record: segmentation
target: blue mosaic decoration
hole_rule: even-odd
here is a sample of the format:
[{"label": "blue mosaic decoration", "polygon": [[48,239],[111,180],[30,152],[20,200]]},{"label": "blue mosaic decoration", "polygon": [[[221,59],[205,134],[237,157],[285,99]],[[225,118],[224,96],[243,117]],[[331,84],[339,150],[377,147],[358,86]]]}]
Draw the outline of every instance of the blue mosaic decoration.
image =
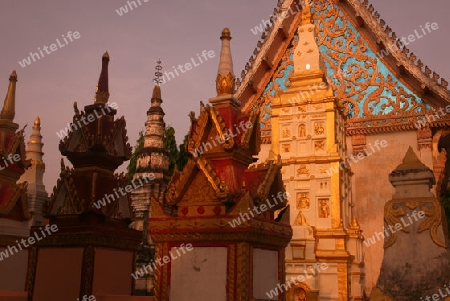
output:
[{"label": "blue mosaic decoration", "polygon": [[[314,2],[313,11],[316,28],[317,42],[326,70],[328,81],[332,86],[335,94],[344,110],[347,120],[347,126],[366,127],[378,127],[409,122],[408,117],[419,116],[435,110],[403,84],[386,66],[377,53],[375,53],[353,25],[346,17],[337,4],[332,4],[327,0],[319,0]],[[271,111],[270,102],[277,90],[287,90],[290,84],[289,77],[293,71],[293,52],[299,40],[298,34],[296,33],[278,66],[276,71],[267,85],[262,95],[265,101],[262,107],[263,111],[261,122],[262,137],[270,137],[270,121]]]}]

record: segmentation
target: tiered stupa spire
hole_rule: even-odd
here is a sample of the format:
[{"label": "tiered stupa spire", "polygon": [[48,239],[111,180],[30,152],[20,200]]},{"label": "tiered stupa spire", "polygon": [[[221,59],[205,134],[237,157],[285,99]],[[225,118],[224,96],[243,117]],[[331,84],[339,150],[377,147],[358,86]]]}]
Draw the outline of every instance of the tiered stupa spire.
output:
[{"label": "tiered stupa spire", "polygon": [[[138,155],[136,167],[136,172],[133,177],[134,182],[144,179],[145,184],[141,187],[133,191],[131,195],[131,206],[133,209],[133,228],[139,230],[143,230],[143,240],[139,248],[137,256],[136,265],[137,270],[147,265],[150,265],[153,258],[153,246],[151,241],[148,236],[148,220],[150,216],[151,206],[151,199],[154,198],[161,202],[169,180],[169,159],[166,151],[164,147],[164,135],[165,131],[164,112],[161,106],[162,101],[160,84],[161,68],[161,61],[157,61],[155,84],[151,99],[151,105],[147,113],[146,129],[144,137],[144,146],[142,150]],[[153,282],[154,276],[152,272],[135,281],[135,295],[153,295]]]},{"label": "tiered stupa spire", "polygon": [[222,43],[218,73],[216,80],[216,87],[217,95],[219,96],[223,95],[234,94],[235,84],[235,78],[233,68],[233,63],[232,59],[230,43],[231,39],[231,34],[229,28],[224,28],[224,29],[220,38]]},{"label": "tiered stupa spire", "polygon": [[27,145],[26,158],[31,160],[31,167],[27,169],[20,179],[21,182],[28,182],[27,191],[29,202],[29,210],[32,214],[32,218],[29,225],[39,226],[44,224],[45,220],[43,216],[43,204],[47,201],[48,197],[43,181],[43,177],[45,170],[45,164],[43,161],[43,146],[41,132],[40,133],[41,127],[40,119],[38,116],[34,122],[30,138]]}]

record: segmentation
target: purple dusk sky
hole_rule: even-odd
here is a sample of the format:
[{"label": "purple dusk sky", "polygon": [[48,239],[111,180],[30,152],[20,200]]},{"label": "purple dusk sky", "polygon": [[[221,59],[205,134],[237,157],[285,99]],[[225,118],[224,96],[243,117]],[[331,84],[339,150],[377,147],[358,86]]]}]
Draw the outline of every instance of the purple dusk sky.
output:
[{"label": "purple dusk sky", "polygon": [[[231,42],[235,73],[238,77],[252,53],[261,34],[254,35],[251,30],[272,14],[277,0],[230,0],[226,1],[208,0],[138,1],[142,4],[121,16],[116,11],[127,4],[127,0],[67,1],[45,0],[2,0],[0,14],[1,55],[0,60],[0,94],[6,95],[9,76],[12,70],[17,70],[18,78],[16,97],[16,122],[22,127],[27,123],[26,136],[27,142],[34,119],[39,116],[41,121],[46,167],[44,180],[47,192],[51,193],[59,175],[61,155],[58,150],[59,139],[56,133],[63,129],[73,118],[73,102],[77,100],[79,109],[93,102],[94,92],[101,68],[101,57],[106,50],[110,53],[109,78],[110,102],[118,103],[118,117],[125,116],[130,145],[134,146],[139,131],[143,129],[153,87],[155,62],[159,57],[163,62],[164,71],[172,71],[172,66],[184,65],[193,59],[198,63],[197,55],[205,51],[214,51],[214,57],[162,85],[163,106],[166,124],[173,126],[176,131],[177,142],[181,143],[189,128],[188,112],[194,111],[198,114],[199,102],[215,96],[215,80],[220,52],[220,33],[224,27],[229,27],[233,38]],[[450,82],[450,63],[448,57],[448,32],[450,28],[450,20],[447,15],[450,7],[448,0],[435,0],[431,1],[407,0],[383,1],[371,1],[383,18],[399,37],[412,34],[427,22],[436,22],[440,28],[407,46],[426,64]],[[24,68],[18,63],[40,48],[56,43],[57,38],[62,45]],[[63,39],[69,31],[79,33],[79,37],[66,44]],[[126,170],[127,162],[120,169]]]}]

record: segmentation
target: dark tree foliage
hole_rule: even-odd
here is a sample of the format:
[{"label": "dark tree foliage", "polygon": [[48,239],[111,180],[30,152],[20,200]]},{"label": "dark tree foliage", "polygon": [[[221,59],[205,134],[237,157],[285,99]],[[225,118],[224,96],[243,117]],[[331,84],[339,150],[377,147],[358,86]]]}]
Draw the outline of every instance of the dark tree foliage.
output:
[{"label": "dark tree foliage", "polygon": [[188,135],[185,135],[184,139],[182,144],[179,145],[179,156],[177,162],[177,166],[178,170],[182,171],[185,165],[187,164],[188,160],[191,156],[191,154],[186,151],[186,147],[188,138]]},{"label": "dark tree foliage", "polygon": [[166,151],[169,158],[169,175],[172,175],[174,170],[175,166],[177,163],[179,156],[179,151],[176,142],[175,135],[175,131],[173,127],[169,126],[168,125],[165,129],[164,136],[164,147]]},{"label": "dark tree foliage", "polygon": [[139,131],[139,137],[136,142],[136,145],[132,154],[130,160],[129,164],[127,168],[128,174],[130,179],[133,179],[134,173],[135,175],[136,169],[137,161],[139,153],[141,152],[144,146],[144,135],[143,131]]},{"label": "dark tree foliage", "polygon": [[447,190],[441,201],[443,208],[444,208],[447,221],[447,234],[450,239],[450,190]]},{"label": "dark tree foliage", "polygon": [[[172,175],[174,171],[175,165],[181,171],[184,167],[191,155],[186,151],[185,145],[186,145],[188,136],[187,135],[184,137],[183,144],[180,144],[178,149],[176,142],[175,135],[175,131],[173,127],[167,126],[164,133],[164,147],[166,151],[169,158],[169,174]],[[141,153],[144,146],[144,132],[140,130],[138,140],[136,141],[136,145],[132,154],[130,160],[129,164],[127,168],[130,179],[132,179],[136,171],[136,168],[138,156]]]}]

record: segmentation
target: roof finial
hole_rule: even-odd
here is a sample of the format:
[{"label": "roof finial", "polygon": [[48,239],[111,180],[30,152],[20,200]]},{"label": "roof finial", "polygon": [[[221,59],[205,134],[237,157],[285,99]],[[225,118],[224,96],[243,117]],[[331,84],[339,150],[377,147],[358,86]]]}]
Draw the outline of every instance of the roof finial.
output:
[{"label": "roof finial", "polygon": [[16,88],[17,76],[15,69],[11,74],[9,78],[9,84],[7,93],[5,99],[3,108],[0,115],[0,119],[4,119],[8,120],[13,121],[13,120],[15,116],[15,92]]},{"label": "roof finial", "polygon": [[161,64],[162,64],[161,58],[160,60],[159,58],[157,62],[156,60],[157,65],[155,67],[156,72],[155,73],[155,77],[153,81],[156,83],[154,84],[160,85],[162,82],[162,75],[163,75],[161,71],[163,69]]},{"label": "roof finial", "polygon": [[313,14],[311,10],[311,6],[308,1],[305,0],[304,3],[304,7],[302,10],[302,25],[313,24]]},{"label": "roof finial", "polygon": [[218,74],[216,80],[216,89],[218,96],[230,94],[234,94],[235,84],[235,78],[233,70],[233,63],[231,53],[230,44],[231,36],[229,28],[224,28],[221,35],[222,45],[220,59]]},{"label": "roof finial", "polygon": [[103,56],[102,57],[102,68],[101,72],[97,86],[97,89],[94,101],[94,103],[106,104],[108,102],[109,96],[108,75],[108,68],[109,60],[110,60],[108,52],[105,52]]},{"label": "roof finial", "polygon": [[152,95],[151,102],[151,106],[153,107],[157,106],[158,108],[162,102],[160,84],[162,83],[162,79],[161,78],[162,74],[161,70],[163,69],[161,63],[162,63],[160,59],[156,61],[157,65],[155,67],[156,72],[155,73],[155,78],[152,80],[156,83],[155,84]]}]

